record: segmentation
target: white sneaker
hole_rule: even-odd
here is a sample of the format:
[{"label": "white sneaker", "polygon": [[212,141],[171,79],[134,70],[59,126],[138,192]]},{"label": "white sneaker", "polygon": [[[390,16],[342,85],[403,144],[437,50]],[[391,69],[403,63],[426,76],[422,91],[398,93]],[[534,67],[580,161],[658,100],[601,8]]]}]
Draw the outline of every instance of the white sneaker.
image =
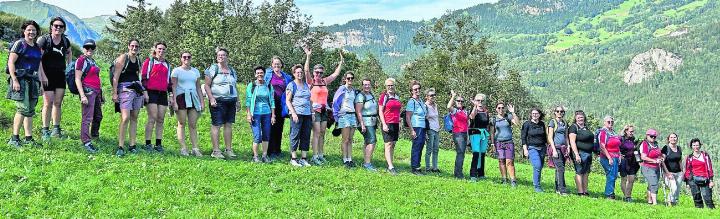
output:
[{"label": "white sneaker", "polygon": [[302,159],[298,162],[304,167],[310,167],[312,166],[309,162],[308,163],[306,159]]},{"label": "white sneaker", "polygon": [[290,164],[293,166],[297,167],[301,167],[304,166],[295,159],[291,159]]}]

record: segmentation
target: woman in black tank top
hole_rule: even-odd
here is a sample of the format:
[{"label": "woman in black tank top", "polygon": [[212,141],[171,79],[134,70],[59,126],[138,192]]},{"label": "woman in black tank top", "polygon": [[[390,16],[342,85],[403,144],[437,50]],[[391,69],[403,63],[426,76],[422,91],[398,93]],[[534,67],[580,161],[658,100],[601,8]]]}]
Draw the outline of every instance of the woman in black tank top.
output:
[{"label": "woman in black tank top", "polygon": [[123,156],[126,151],[125,142],[126,132],[129,132],[129,152],[133,153],[137,153],[136,143],[137,125],[138,114],[144,102],[148,100],[147,92],[143,89],[139,80],[139,74],[140,64],[137,56],[139,49],[139,40],[133,39],[128,42],[128,52],[117,57],[115,61],[112,83],[112,99],[115,103],[116,111],[121,113],[121,122],[119,126],[118,137],[118,147],[116,151],[116,156]]}]

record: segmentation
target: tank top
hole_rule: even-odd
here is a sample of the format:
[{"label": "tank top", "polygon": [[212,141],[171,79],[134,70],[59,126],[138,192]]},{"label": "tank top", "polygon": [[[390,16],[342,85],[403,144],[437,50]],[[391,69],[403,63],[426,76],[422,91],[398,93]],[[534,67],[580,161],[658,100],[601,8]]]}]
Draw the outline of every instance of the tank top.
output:
[{"label": "tank top", "polygon": [[313,111],[320,112],[327,107],[327,101],[329,93],[329,91],[326,85],[324,84],[313,84],[311,90],[310,89],[311,95],[311,99]]},{"label": "tank top", "polygon": [[137,57],[134,63],[128,56],[130,60],[127,66],[124,71],[121,72],[118,82],[120,83],[125,82],[130,82],[139,81],[139,79],[138,72],[140,68],[139,63]]}]

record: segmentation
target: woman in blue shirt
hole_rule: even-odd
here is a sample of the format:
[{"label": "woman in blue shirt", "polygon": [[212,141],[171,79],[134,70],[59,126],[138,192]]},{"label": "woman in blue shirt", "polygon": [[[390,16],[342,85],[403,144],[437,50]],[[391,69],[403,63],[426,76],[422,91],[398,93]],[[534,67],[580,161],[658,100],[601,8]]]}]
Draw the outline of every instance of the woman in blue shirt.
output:
[{"label": "woman in blue shirt", "polygon": [[420,100],[421,86],[419,82],[415,80],[410,83],[412,97],[411,97],[406,106],[406,120],[407,126],[412,128],[411,133],[412,142],[411,157],[411,172],[417,175],[421,175],[420,165],[421,155],[425,143],[427,126],[426,122],[427,108],[424,101]]},{"label": "woman in blue shirt", "polygon": [[[253,135],[253,144],[252,148],[253,152],[253,161],[266,163],[270,161],[268,157],[268,143],[270,139],[270,125],[275,123],[275,109],[274,92],[273,87],[266,83],[264,75],[265,75],[264,67],[259,66],[254,68],[256,80],[248,84],[246,92],[247,121],[250,123]],[[262,143],[262,159],[258,159],[258,145]]]}]

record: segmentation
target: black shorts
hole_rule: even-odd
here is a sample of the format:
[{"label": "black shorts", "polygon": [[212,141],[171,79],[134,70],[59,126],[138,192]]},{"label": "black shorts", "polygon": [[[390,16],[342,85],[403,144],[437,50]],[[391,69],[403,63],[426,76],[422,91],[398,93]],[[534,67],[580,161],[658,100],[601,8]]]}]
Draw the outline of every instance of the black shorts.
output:
[{"label": "black shorts", "polygon": [[159,91],[147,90],[149,99],[148,102],[148,104],[155,104],[164,106],[168,106],[168,99],[167,92],[165,91]]},{"label": "black shorts", "polygon": [[237,104],[236,99],[216,99],[217,103],[215,107],[211,106],[210,108],[211,122],[213,126],[221,126],[225,124],[230,124],[235,123],[236,111]]},{"label": "black shorts", "polygon": [[630,157],[632,158],[625,158],[621,160],[619,167],[619,173],[621,177],[625,177],[629,175],[637,175],[638,171],[639,171],[640,167],[639,163],[636,161],[634,157]]},{"label": "black shorts", "polygon": [[176,101],[179,110],[193,109],[195,108],[194,106],[188,107],[185,101],[185,95],[184,93],[177,96],[175,97]]},{"label": "black shorts", "polygon": [[389,130],[387,131],[389,132],[382,131],[383,139],[385,143],[398,141],[399,137],[399,124],[395,123],[396,124],[387,124]]},{"label": "black shorts", "polygon": [[45,70],[45,73],[48,80],[48,84],[47,86],[43,86],[43,90],[46,91],[54,91],[57,89],[66,89],[66,83],[64,69],[60,70],[43,69]]}]

